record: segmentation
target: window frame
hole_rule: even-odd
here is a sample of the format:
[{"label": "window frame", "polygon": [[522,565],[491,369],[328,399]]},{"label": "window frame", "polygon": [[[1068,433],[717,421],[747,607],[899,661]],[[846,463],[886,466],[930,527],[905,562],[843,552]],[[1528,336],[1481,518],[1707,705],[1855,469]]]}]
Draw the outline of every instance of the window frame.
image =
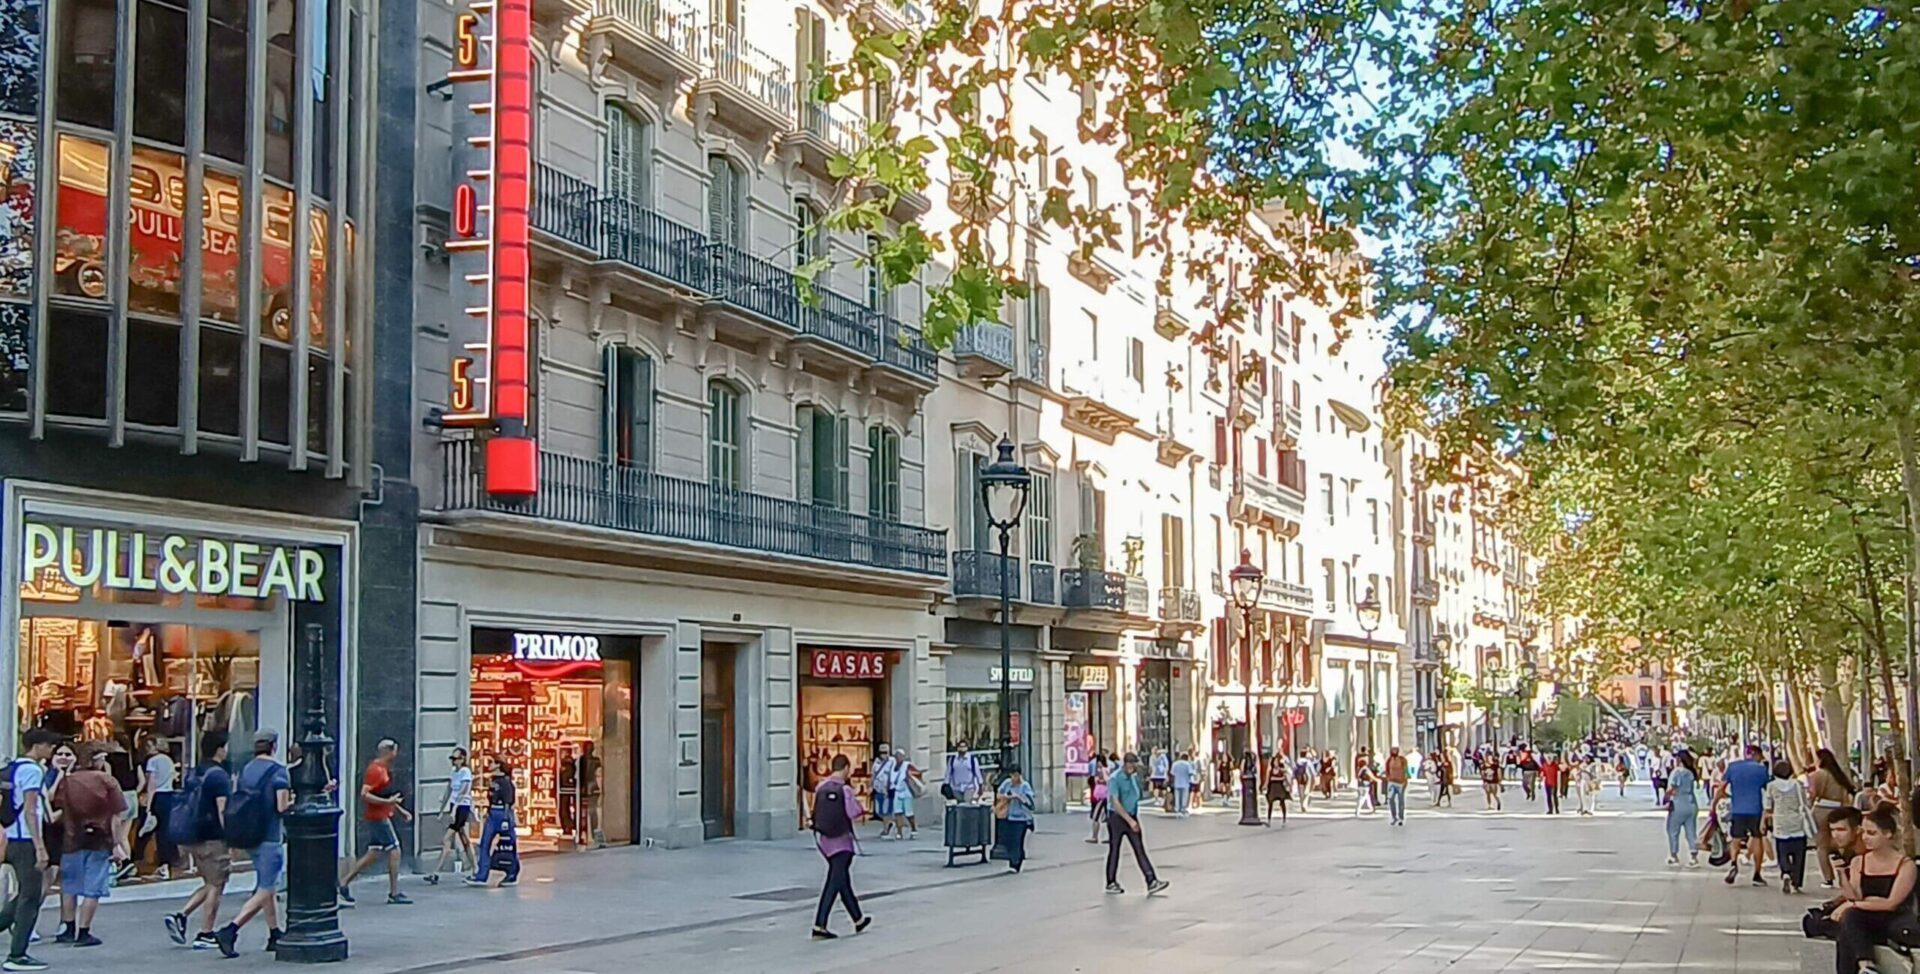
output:
[{"label": "window frame", "polygon": [[744,457],[747,438],[745,434],[745,392],[730,379],[717,377],[707,383],[707,479],[710,486],[722,489],[740,491],[745,489]]}]

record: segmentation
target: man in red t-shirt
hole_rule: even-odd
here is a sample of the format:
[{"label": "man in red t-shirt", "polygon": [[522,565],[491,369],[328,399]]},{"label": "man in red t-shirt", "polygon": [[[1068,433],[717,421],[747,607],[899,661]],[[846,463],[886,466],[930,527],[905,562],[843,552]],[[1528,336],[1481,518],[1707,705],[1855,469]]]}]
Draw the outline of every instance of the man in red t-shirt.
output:
[{"label": "man in red t-shirt", "polygon": [[375,757],[364,773],[359,794],[362,802],[366,851],[353,865],[342,880],[338,890],[341,906],[348,907],[356,904],[349,887],[353,879],[383,855],[386,859],[389,882],[388,904],[407,905],[413,902],[399,891],[400,843],[391,818],[396,812],[407,822],[414,816],[403,806],[403,797],[392,785],[391,767],[397,754],[397,743],[388,737],[377,744]]},{"label": "man in red t-shirt", "polygon": [[1546,810],[1548,814],[1557,814],[1559,810],[1560,796],[1560,783],[1564,773],[1564,768],[1558,755],[1549,754],[1544,761],[1540,761],[1540,774],[1545,794]]}]

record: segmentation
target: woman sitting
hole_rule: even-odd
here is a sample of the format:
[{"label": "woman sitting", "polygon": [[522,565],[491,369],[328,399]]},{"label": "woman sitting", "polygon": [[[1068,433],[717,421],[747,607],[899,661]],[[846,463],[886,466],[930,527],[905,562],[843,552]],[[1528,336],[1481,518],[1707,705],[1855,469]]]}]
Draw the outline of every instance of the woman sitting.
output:
[{"label": "woman sitting", "polygon": [[1880,974],[1875,961],[1875,947],[1888,942],[1888,935],[1895,922],[1906,915],[1915,886],[1916,868],[1913,860],[1904,855],[1897,844],[1898,813],[1883,806],[1865,814],[1860,837],[1866,852],[1850,862],[1842,889],[1847,899],[1833,908],[1829,918],[1836,924],[1836,974]]}]

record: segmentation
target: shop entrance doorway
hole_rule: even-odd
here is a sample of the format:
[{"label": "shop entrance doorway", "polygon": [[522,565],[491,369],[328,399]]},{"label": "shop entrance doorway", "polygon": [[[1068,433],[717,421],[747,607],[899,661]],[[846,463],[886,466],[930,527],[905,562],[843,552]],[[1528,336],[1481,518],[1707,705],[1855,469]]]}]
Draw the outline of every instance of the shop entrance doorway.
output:
[{"label": "shop entrance doorway", "polygon": [[735,662],[740,650],[734,645],[708,643],[702,647],[702,669],[701,802],[705,838],[710,840],[735,835],[735,722],[734,718]]}]

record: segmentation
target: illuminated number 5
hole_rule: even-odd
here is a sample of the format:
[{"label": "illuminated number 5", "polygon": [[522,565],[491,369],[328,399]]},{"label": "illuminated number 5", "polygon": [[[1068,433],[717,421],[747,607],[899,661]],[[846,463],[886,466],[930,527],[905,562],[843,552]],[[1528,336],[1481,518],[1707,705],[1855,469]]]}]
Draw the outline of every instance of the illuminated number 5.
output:
[{"label": "illuminated number 5", "polygon": [[474,400],[472,379],[468,375],[473,360],[467,356],[455,357],[451,364],[451,382],[452,380],[450,411],[458,415],[469,412],[473,409]]},{"label": "illuminated number 5", "polygon": [[478,41],[475,31],[480,18],[471,12],[460,14],[456,19],[456,44],[455,55],[457,65],[463,69],[470,69],[476,66],[478,61]]}]

